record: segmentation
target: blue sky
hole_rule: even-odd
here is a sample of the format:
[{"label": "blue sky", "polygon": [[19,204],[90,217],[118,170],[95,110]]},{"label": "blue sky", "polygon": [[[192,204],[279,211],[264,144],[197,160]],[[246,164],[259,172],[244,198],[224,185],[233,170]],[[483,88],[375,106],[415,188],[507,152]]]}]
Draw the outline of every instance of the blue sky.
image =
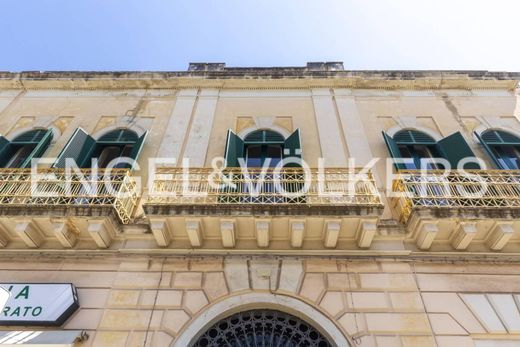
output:
[{"label": "blue sky", "polygon": [[189,62],[226,62],[228,66],[303,66],[308,61],[344,61],[345,69],[475,69],[520,71],[520,0],[423,0],[312,0],[186,0],[0,0],[0,71],[45,70],[185,70]]}]

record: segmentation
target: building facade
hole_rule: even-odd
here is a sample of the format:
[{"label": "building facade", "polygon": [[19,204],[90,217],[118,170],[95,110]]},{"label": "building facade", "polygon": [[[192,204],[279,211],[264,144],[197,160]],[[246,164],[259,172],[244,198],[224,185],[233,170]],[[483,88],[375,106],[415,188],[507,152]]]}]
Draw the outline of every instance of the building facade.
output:
[{"label": "building facade", "polygon": [[520,73],[476,71],[346,71],[341,63],[309,63],[303,68],[229,68],[222,64],[196,63],[185,72],[135,73],[30,72],[0,73],[0,285],[11,293],[0,317],[0,344],[25,344],[81,346],[425,346],[520,346],[520,93],[517,89]]}]

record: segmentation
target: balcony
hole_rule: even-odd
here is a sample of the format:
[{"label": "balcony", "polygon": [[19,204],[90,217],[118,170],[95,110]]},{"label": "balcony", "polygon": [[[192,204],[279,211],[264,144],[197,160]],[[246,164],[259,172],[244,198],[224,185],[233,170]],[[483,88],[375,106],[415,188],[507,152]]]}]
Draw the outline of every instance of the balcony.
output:
[{"label": "balcony", "polygon": [[143,207],[150,220],[158,245],[166,247],[172,242],[189,247],[201,247],[205,244],[212,247],[274,247],[302,248],[305,240],[310,245],[333,248],[343,241],[362,239],[360,243],[364,248],[371,243],[377,220],[382,211],[382,203],[371,173],[364,174],[358,169],[328,168],[323,170],[311,169],[306,172],[302,168],[264,169],[249,169],[244,172],[239,168],[229,168],[219,173],[210,168],[159,168],[153,182],[153,188]]},{"label": "balcony", "polygon": [[420,249],[428,249],[433,246],[449,245],[456,250],[464,250],[470,248],[481,251],[490,249],[496,251],[505,249],[507,245],[511,247],[520,240],[516,232],[520,221],[520,171],[496,170],[468,170],[469,176],[455,171],[445,175],[443,171],[430,171],[424,174],[419,171],[400,171],[398,179],[394,181],[393,190],[394,196],[389,199],[401,222],[406,224],[410,236]]},{"label": "balcony", "polygon": [[132,214],[137,204],[138,195],[135,182],[127,169],[114,169],[109,172],[100,169],[96,171],[88,169],[82,169],[78,172],[71,170],[67,172],[63,169],[41,169],[33,176],[30,169],[0,169],[0,230],[0,245],[5,246],[22,241],[29,247],[37,248],[45,243],[50,244],[57,240],[64,247],[71,248],[81,237],[90,238],[101,248],[107,248],[115,235],[119,224],[128,224],[131,220]]}]

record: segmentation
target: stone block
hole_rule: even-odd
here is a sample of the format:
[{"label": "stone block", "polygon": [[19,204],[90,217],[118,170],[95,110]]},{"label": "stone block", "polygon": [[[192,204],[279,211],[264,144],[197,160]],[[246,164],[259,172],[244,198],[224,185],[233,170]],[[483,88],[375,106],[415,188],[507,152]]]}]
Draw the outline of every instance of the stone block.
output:
[{"label": "stone block", "polygon": [[114,283],[114,287],[119,288],[155,288],[159,285],[160,273],[140,272],[118,272],[115,277]]},{"label": "stone block", "polygon": [[[434,338],[431,336],[405,336],[401,337],[402,347],[439,347],[437,346],[436,346]],[[461,347],[458,345],[453,345],[450,347]]]},{"label": "stone block", "polygon": [[322,308],[332,316],[334,317],[341,313],[344,309],[345,304],[344,293],[341,292],[327,291],[323,297],[319,305]]},{"label": "stone block", "polygon": [[313,259],[309,259],[305,261],[305,271],[308,272],[337,272],[339,271],[337,261],[335,260],[329,260]]},{"label": "stone block", "polygon": [[228,286],[230,291],[233,292],[242,290],[249,289],[249,273],[248,268],[247,261],[242,259],[230,259],[226,261],[224,266],[225,270],[225,274]]},{"label": "stone block", "polygon": [[194,314],[198,312],[204,307],[209,304],[209,302],[205,295],[203,291],[186,291],[184,297],[184,306],[190,313]]},{"label": "stone block", "polygon": [[164,314],[163,321],[163,326],[166,331],[171,333],[176,336],[186,323],[190,320],[190,316],[183,310],[169,310]]},{"label": "stone block", "polygon": [[379,274],[359,274],[361,286],[361,288],[366,289],[393,290],[417,290],[415,280],[412,274],[388,274],[383,273]]},{"label": "stone block", "polygon": [[409,334],[430,333],[430,326],[426,315],[417,313],[366,313],[365,315],[369,332],[370,331],[376,333],[390,333]]},{"label": "stone block", "polygon": [[94,337],[93,346],[100,347],[125,347],[126,341],[128,337],[128,332],[104,331],[97,331]]},{"label": "stone block", "polygon": [[445,313],[440,313],[436,314],[428,314],[429,319],[432,327],[433,332],[437,335],[467,335],[467,333],[449,314]]},{"label": "stone block", "polygon": [[278,290],[291,293],[296,293],[300,285],[303,272],[303,265],[301,260],[295,260],[285,259],[282,261],[281,270],[279,283]]},{"label": "stone block", "polygon": [[204,281],[203,288],[210,301],[212,301],[220,297],[224,296],[228,294],[228,289],[226,283],[225,276],[224,278],[224,273],[220,272],[214,272],[210,273],[206,273],[204,277]]},{"label": "stone block", "polygon": [[364,314],[358,313],[346,313],[337,321],[343,329],[351,336],[368,330],[366,324],[364,317]]},{"label": "stone block", "polygon": [[180,290],[158,290],[157,293],[156,308],[180,308],[182,302],[183,292]]},{"label": "stone block", "polygon": [[138,302],[140,294],[140,290],[111,290],[108,301],[108,306],[111,307],[123,308],[136,306]]},{"label": "stone block", "polygon": [[180,272],[175,274],[173,281],[173,287],[176,288],[194,289],[198,289],[202,287],[202,272]]},{"label": "stone block", "polygon": [[305,275],[300,293],[300,295],[305,297],[313,301],[317,301],[322,294],[325,289],[324,277],[323,274],[315,274],[309,273]]},{"label": "stone block", "polygon": [[389,294],[392,306],[395,310],[404,311],[422,311],[424,310],[421,298],[419,293],[415,292],[393,292]]},{"label": "stone block", "polygon": [[349,302],[349,306],[354,310],[384,310],[389,309],[389,302],[385,293],[373,292],[347,292],[346,294],[347,302]]},{"label": "stone block", "polygon": [[67,329],[90,330],[96,330],[103,314],[103,309],[86,309],[82,308],[74,314],[66,323],[63,328]]},{"label": "stone block", "polygon": [[110,291],[109,289],[85,288],[78,288],[77,291],[79,300],[82,308],[104,308],[107,303],[107,299],[109,295]]},{"label": "stone block", "polygon": [[147,329],[151,314],[152,310],[106,310],[104,314],[100,324],[100,328],[104,329],[117,330],[145,330]]}]

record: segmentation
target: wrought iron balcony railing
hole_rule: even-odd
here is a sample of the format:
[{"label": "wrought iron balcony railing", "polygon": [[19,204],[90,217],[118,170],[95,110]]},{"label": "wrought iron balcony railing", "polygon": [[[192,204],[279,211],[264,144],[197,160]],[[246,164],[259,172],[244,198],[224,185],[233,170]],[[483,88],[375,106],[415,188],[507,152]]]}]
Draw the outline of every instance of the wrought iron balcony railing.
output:
[{"label": "wrought iron balcony railing", "polygon": [[464,174],[454,171],[447,174],[442,171],[429,171],[425,174],[420,171],[400,171],[398,179],[394,181],[393,188],[394,195],[391,199],[399,215],[400,221],[406,223],[415,210],[428,209],[459,211],[477,209],[488,210],[507,209],[505,210],[520,209],[520,171],[498,170],[470,170]]},{"label": "wrought iron balcony railing", "polygon": [[38,169],[37,173],[33,174],[30,169],[0,169],[0,209],[24,208],[31,207],[49,210],[56,208],[82,207],[86,208],[105,207],[113,208],[123,225],[129,223],[133,211],[137,203],[138,195],[135,182],[128,169],[114,169],[109,171],[101,170],[82,169],[78,172],[71,170],[67,171],[63,169]]},{"label": "wrought iron balcony railing", "polygon": [[272,168],[264,169],[256,169],[226,168],[220,173],[215,171],[211,168],[159,168],[154,179],[153,188],[145,204],[154,205],[272,205],[296,205],[321,206],[332,205],[355,206],[382,207],[382,203],[371,173],[362,174],[360,169],[334,168],[326,168],[321,171],[317,169],[311,169],[306,172],[301,168],[285,168],[278,170]]}]

